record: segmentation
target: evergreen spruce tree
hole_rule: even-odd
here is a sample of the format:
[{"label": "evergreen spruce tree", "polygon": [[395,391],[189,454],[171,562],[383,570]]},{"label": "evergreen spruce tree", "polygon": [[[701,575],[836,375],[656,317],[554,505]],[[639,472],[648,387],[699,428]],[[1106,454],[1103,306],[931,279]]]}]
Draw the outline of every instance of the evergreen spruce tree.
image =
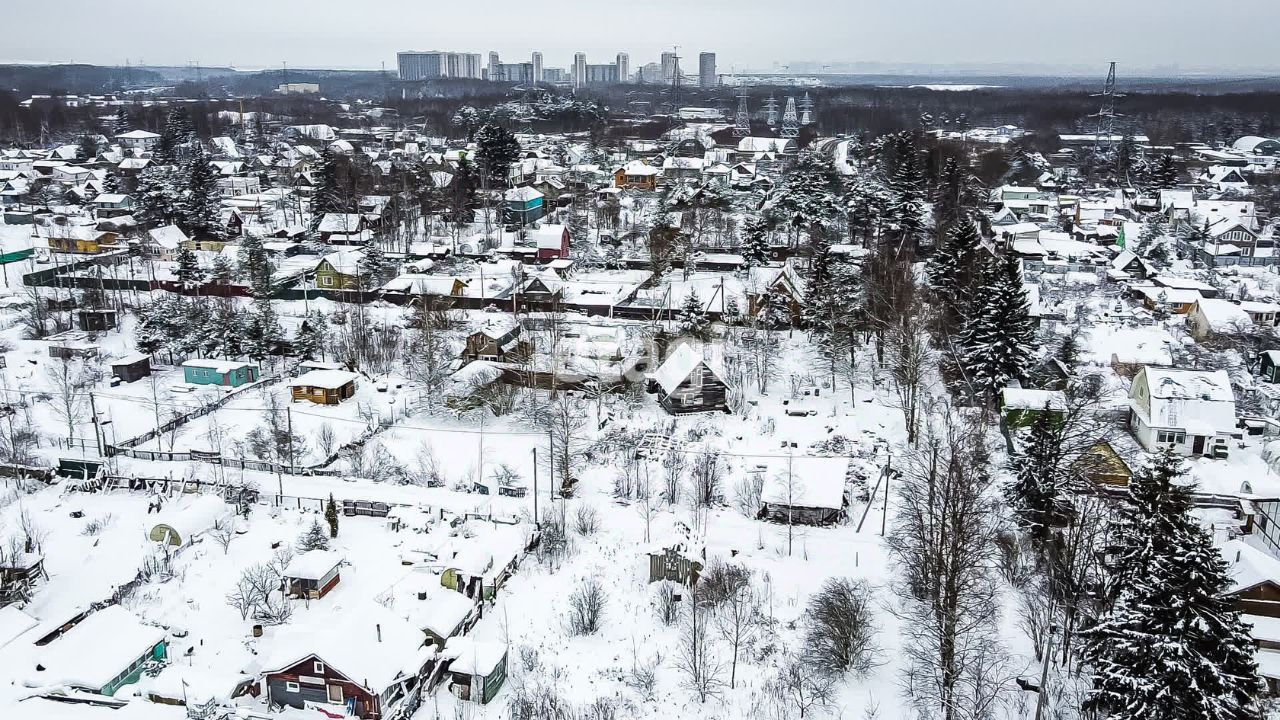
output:
[{"label": "evergreen spruce tree", "polygon": [[982,259],[985,254],[981,248],[981,238],[973,222],[966,217],[965,221],[953,226],[946,240],[930,258],[926,266],[926,273],[929,285],[942,307],[942,321],[946,328],[959,329],[969,314],[968,301],[981,279]]},{"label": "evergreen spruce tree", "polygon": [[502,188],[508,184],[511,166],[520,156],[521,148],[513,133],[497,124],[490,123],[482,126],[475,132],[475,141],[477,145],[477,161],[489,175],[489,188]]},{"label": "evergreen spruce tree", "polygon": [[269,297],[263,297],[254,299],[251,311],[245,325],[245,354],[256,362],[262,362],[277,348],[283,337],[281,328]]},{"label": "evergreen spruce tree", "polygon": [[1156,161],[1150,172],[1149,185],[1156,190],[1176,188],[1178,184],[1179,169],[1173,156],[1169,154],[1163,154]]},{"label": "evergreen spruce tree", "polygon": [[202,144],[193,142],[190,156],[184,167],[184,172],[187,177],[187,187],[181,203],[182,227],[193,238],[208,238],[219,240],[224,238],[225,230],[221,221],[221,205],[216,173]]},{"label": "evergreen spruce tree", "polygon": [[238,255],[239,269],[242,276],[246,278],[251,294],[254,298],[268,298],[271,294],[273,266],[260,238],[251,235],[245,237],[241,240]]},{"label": "evergreen spruce tree", "polygon": [[300,326],[293,348],[296,356],[304,360],[315,360],[322,357],[327,337],[327,322],[323,314],[314,310],[309,313]]},{"label": "evergreen spruce tree", "polygon": [[165,126],[161,132],[152,153],[153,163],[160,165],[171,165],[181,162],[183,158],[185,145],[190,139],[193,133],[193,127],[185,108],[174,107],[167,116]]},{"label": "evergreen spruce tree", "polygon": [[710,322],[702,302],[695,289],[689,293],[683,301],[677,315],[677,328],[680,334],[694,337],[704,340],[708,338],[710,327]]},{"label": "evergreen spruce tree", "polygon": [[337,538],[339,530],[339,518],[334,497],[331,492],[325,508],[325,519],[328,526],[330,538]]},{"label": "evergreen spruce tree", "polygon": [[758,311],[759,320],[765,328],[774,329],[790,325],[793,321],[790,298],[780,290],[773,289],[766,293]]},{"label": "evergreen spruce tree", "polygon": [[153,228],[176,223],[181,215],[181,197],[173,169],[165,166],[152,166],[141,172],[138,177],[135,199],[137,205],[133,215],[145,228]]},{"label": "evergreen spruce tree", "polygon": [[914,152],[898,159],[896,174],[889,181],[894,200],[888,210],[890,219],[897,227],[897,237],[912,246],[921,238],[924,228],[924,180]]},{"label": "evergreen spruce tree", "polygon": [[843,212],[844,185],[842,179],[829,158],[813,150],[805,150],[797,155],[794,164],[786,173],[766,203],[766,211],[796,227],[810,228],[831,221]]},{"label": "evergreen spruce tree", "polygon": [[980,399],[990,401],[1012,379],[1024,377],[1030,368],[1035,342],[1034,329],[1030,317],[1030,311],[1017,260],[1011,257],[989,271],[987,282],[981,288],[973,308],[976,314],[970,320],[961,337],[965,373]]},{"label": "evergreen spruce tree", "polygon": [[184,288],[191,288],[198,285],[203,279],[203,273],[200,268],[195,253],[187,247],[183,247],[178,250],[177,257],[177,268],[175,273],[178,280]]},{"label": "evergreen spruce tree", "polygon": [[306,552],[314,550],[327,550],[329,547],[329,537],[318,518],[317,518],[300,537],[297,544],[300,552]]},{"label": "evergreen spruce tree", "polygon": [[824,335],[832,332],[833,317],[838,314],[839,301],[833,281],[830,245],[825,232],[817,231],[811,237],[808,276],[805,283],[806,293],[803,312],[805,324],[817,334]]},{"label": "evergreen spruce tree", "polygon": [[1228,593],[1232,583],[1230,568],[1213,545],[1211,536],[1192,515],[1191,488],[1181,482],[1182,462],[1171,449],[1166,449],[1130,479],[1128,500],[1119,521],[1108,588],[1113,603],[1084,634],[1083,658],[1093,675],[1093,687],[1084,704],[1084,710],[1101,713],[1113,720],[1239,720],[1262,717],[1257,701],[1266,687],[1258,677],[1250,631],[1234,606],[1236,598]]},{"label": "evergreen spruce tree", "polygon": [[1006,495],[1021,528],[1041,545],[1048,540],[1054,519],[1063,515],[1062,422],[1047,404],[1042,412],[1038,413],[1032,423],[1024,446],[1011,458],[1015,476],[1014,480],[1006,489]]},{"label": "evergreen spruce tree", "polygon": [[367,290],[379,287],[384,281],[391,268],[377,240],[371,237],[362,248],[362,254],[358,264],[361,275],[363,289]]},{"label": "evergreen spruce tree", "polygon": [[103,180],[103,193],[114,194],[121,193],[122,191],[119,174],[108,171]]},{"label": "evergreen spruce tree", "polygon": [[326,146],[321,152],[318,163],[314,166],[312,174],[315,185],[310,207],[311,215],[309,230],[314,235],[317,231],[322,219],[326,214],[344,212],[348,209],[341,200],[343,194],[340,186],[339,161],[335,154]]},{"label": "evergreen spruce tree", "polygon": [[750,267],[761,267],[768,263],[772,250],[770,244],[770,227],[768,221],[764,216],[752,218],[745,223],[744,232],[743,256]]}]

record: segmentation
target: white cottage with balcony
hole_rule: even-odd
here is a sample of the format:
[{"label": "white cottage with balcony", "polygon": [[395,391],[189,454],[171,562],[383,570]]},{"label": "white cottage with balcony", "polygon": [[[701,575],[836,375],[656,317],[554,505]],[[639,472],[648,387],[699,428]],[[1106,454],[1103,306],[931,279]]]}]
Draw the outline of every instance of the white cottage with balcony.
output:
[{"label": "white cottage with balcony", "polygon": [[1170,446],[1183,456],[1226,458],[1230,440],[1236,433],[1236,409],[1229,377],[1225,371],[1208,371],[1146,366],[1139,371],[1131,384],[1129,424],[1131,432],[1149,452]]}]

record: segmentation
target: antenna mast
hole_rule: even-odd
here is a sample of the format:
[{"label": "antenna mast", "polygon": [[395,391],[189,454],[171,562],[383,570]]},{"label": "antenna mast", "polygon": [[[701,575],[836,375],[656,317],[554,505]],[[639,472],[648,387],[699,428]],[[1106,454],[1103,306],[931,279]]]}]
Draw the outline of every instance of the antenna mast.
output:
[{"label": "antenna mast", "polygon": [[1119,116],[1115,111],[1115,100],[1125,96],[1116,92],[1116,62],[1111,60],[1103,92],[1092,96],[1102,98],[1101,110],[1094,116],[1098,118],[1098,123],[1095,138],[1095,147],[1099,150],[1109,150],[1113,144],[1115,118]]},{"label": "antenna mast", "polygon": [[782,127],[779,135],[783,138],[796,138],[799,134],[799,121],[795,97],[790,95],[787,99],[786,105],[782,120]]},{"label": "antenna mast", "polygon": [[738,104],[733,132],[733,137],[748,137],[751,133],[747,88],[745,82],[739,82]]},{"label": "antenna mast", "polygon": [[776,128],[779,120],[778,104],[772,93],[765,103],[766,121],[770,128]]}]

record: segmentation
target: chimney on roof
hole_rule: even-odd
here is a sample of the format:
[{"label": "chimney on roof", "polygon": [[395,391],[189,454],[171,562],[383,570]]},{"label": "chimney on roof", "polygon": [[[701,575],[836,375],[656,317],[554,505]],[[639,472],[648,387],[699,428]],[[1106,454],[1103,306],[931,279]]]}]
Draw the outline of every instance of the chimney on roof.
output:
[{"label": "chimney on roof", "polygon": [[376,630],[377,640],[380,644],[381,640],[381,630],[380,623],[375,625]]}]

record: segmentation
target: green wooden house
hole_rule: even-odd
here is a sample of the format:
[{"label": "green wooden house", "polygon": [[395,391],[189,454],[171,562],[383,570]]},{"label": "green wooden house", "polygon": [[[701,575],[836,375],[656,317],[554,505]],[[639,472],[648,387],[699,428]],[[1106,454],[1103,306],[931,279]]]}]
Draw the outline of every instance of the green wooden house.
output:
[{"label": "green wooden house", "polygon": [[50,642],[42,653],[36,670],[49,685],[63,685],[101,695],[112,696],[122,687],[136,682],[146,669],[163,662],[167,654],[166,634],[163,629],[142,623],[137,616],[120,606],[112,605],[90,614]]},{"label": "green wooden house", "polygon": [[462,699],[484,704],[491,702],[499,692],[507,677],[507,647],[501,643],[479,641],[463,636],[456,636],[448,639],[440,657],[450,661],[447,671],[454,694]]},{"label": "green wooden house", "polygon": [[1280,382],[1280,351],[1273,350],[1262,353],[1261,360],[1261,375],[1268,383],[1276,383]]},{"label": "green wooden house", "polygon": [[1065,413],[1067,406],[1065,394],[1057,390],[1042,390],[1015,388],[1003,388],[1000,395],[1000,405],[1001,413],[1007,427],[1012,428],[1028,427],[1041,415],[1047,412],[1059,418]]},{"label": "green wooden house", "polygon": [[198,385],[216,385],[228,387],[237,387],[257,381],[259,377],[259,369],[255,364],[239,361],[230,361],[207,359],[189,359],[182,364],[185,382]]},{"label": "green wooden house", "polygon": [[316,286],[323,290],[346,290],[361,289],[365,275],[361,267],[364,256],[363,252],[358,250],[337,251],[324,256],[319,262],[316,268]]}]

